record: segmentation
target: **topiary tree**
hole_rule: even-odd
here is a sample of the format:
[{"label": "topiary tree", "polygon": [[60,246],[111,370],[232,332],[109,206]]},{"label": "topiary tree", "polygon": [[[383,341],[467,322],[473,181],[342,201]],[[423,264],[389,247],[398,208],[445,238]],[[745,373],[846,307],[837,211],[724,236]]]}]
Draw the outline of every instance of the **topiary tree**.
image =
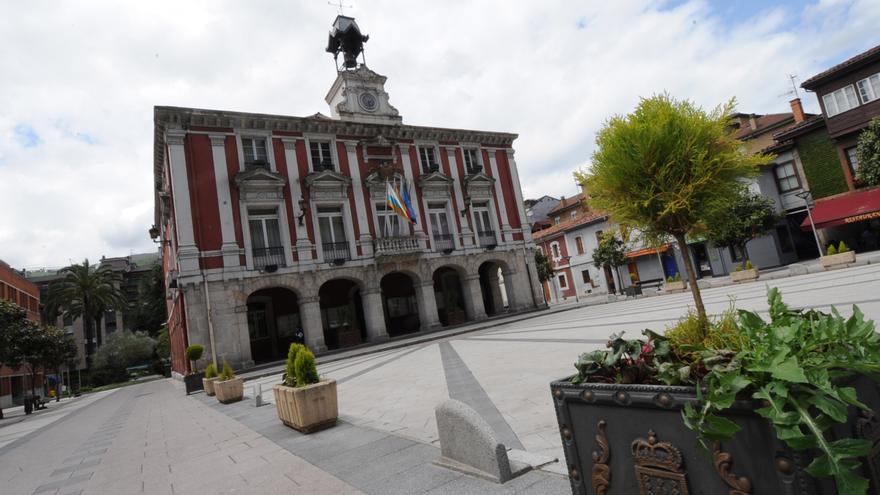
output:
[{"label": "topiary tree", "polygon": [[841,240],[838,245],[837,250],[838,253],[844,253],[849,251],[849,249],[845,242]]},{"label": "topiary tree", "polygon": [[316,366],[315,358],[312,352],[307,349],[304,349],[297,353],[295,363],[296,387],[302,387],[311,384],[318,383],[319,377]]},{"label": "topiary tree", "polygon": [[296,375],[295,366],[297,355],[302,351],[307,349],[304,345],[297,343],[293,343],[290,345],[286,363],[285,372],[283,378],[283,382],[285,386],[294,387],[297,379]]},{"label": "topiary tree", "polygon": [[186,354],[187,360],[191,362],[191,372],[196,374],[197,370],[196,360],[197,362],[202,356],[204,351],[204,347],[198,344],[194,344],[187,347],[185,352]]},{"label": "topiary tree", "polygon": [[858,170],[856,174],[856,179],[860,182],[867,186],[871,186],[880,185],[880,117],[875,117],[859,135],[857,143],[856,154],[858,162]]},{"label": "topiary tree", "polygon": [[[597,268],[608,266],[612,268],[620,280],[620,274],[618,268],[626,263],[626,256],[625,258],[626,247],[624,241],[619,237],[615,231],[603,232],[600,237],[597,249],[593,253],[593,263]],[[621,281],[621,289],[623,289]]]},{"label": "topiary tree", "polygon": [[654,238],[668,235],[675,239],[682,254],[697,313],[704,327],[709,324],[685,238],[704,234],[707,212],[722,205],[735,203],[738,192],[737,184],[743,179],[757,175],[759,167],[773,158],[762,154],[748,155],[741,143],[732,136],[730,119],[735,103],[734,99],[708,112],[688,101],[680,101],[664,94],[642,100],[630,115],[612,117],[597,134],[597,148],[592,157],[592,169],[588,172],[576,172],[576,178],[590,191],[592,207],[607,212],[615,222]]},{"label": "topiary tree", "polygon": [[706,237],[719,247],[738,247],[744,255],[745,263],[750,261],[746,246],[749,241],[767,234],[775,227],[779,219],[773,199],[751,192],[744,185],[738,188],[738,196],[734,199],[732,204],[726,204],[711,213],[707,224]]}]

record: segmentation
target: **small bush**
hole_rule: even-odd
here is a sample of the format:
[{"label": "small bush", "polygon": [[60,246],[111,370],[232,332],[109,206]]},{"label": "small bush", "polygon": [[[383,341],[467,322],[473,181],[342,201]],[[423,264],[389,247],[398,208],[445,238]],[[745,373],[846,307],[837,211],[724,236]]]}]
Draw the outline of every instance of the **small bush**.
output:
[{"label": "small bush", "polygon": [[313,353],[307,349],[304,349],[297,353],[295,364],[296,386],[300,387],[319,382],[319,378]]},{"label": "small bush", "polygon": [[736,265],[734,268],[734,272],[738,272],[742,271],[743,267],[740,265]]},{"label": "small bush", "polygon": [[832,244],[829,246],[828,247],[826,253],[827,256],[831,256],[837,254],[837,250],[835,246]]},{"label": "small bush", "polygon": [[746,270],[750,270],[754,268],[750,260],[747,260],[745,263],[745,268]]},{"label": "small bush", "polygon": [[285,372],[283,378],[283,384],[286,386],[292,387],[296,386],[297,379],[296,375],[295,366],[297,355],[302,351],[307,349],[304,345],[297,343],[292,343],[289,348],[286,364]]},{"label": "small bush", "polygon": [[666,278],[666,282],[668,283],[672,283],[674,280],[672,276],[670,276]]},{"label": "small bush", "polygon": [[205,373],[204,377],[208,379],[217,377],[217,371],[216,367],[213,362],[207,365],[205,369]]},{"label": "small bush", "polygon": [[681,273],[680,272],[676,272],[676,273],[673,280],[677,282],[681,281],[682,279]]},{"label": "small bush", "polygon": [[198,344],[194,344],[186,348],[186,356],[189,361],[195,361],[199,360],[202,356],[204,352],[204,347]]},{"label": "small bush", "polygon": [[849,249],[847,245],[846,245],[844,241],[840,241],[840,242],[837,248],[837,252],[840,253],[844,253],[848,251],[849,251]]},{"label": "small bush", "polygon": [[714,321],[710,322],[704,337],[698,315],[691,311],[679,320],[674,326],[667,328],[665,335],[669,342],[671,348],[677,355],[694,361],[698,356],[698,349],[726,349],[736,351],[740,349],[740,332],[737,325],[737,312],[732,305]]},{"label": "small bush", "polygon": [[228,362],[224,360],[222,371],[219,376],[219,381],[226,381],[235,378],[235,374],[232,368]]}]

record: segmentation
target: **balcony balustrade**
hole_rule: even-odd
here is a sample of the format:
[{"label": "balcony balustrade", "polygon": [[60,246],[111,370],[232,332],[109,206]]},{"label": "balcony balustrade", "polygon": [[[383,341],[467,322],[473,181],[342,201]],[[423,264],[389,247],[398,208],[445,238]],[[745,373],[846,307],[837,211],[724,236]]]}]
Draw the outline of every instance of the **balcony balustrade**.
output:
[{"label": "balcony balustrade", "polygon": [[322,244],[323,248],[323,255],[325,260],[338,263],[351,260],[351,257],[349,245],[347,241],[343,241],[341,242],[326,242]]},{"label": "balcony balustrade", "polygon": [[496,234],[494,230],[488,230],[484,231],[478,231],[478,241],[480,246],[489,249],[494,249],[497,245],[497,241]]},{"label": "balcony balustrade", "polygon": [[276,247],[256,248],[251,249],[255,268],[262,270],[269,266],[282,267],[286,266],[286,261],[284,248],[281,246],[274,246]]},{"label": "balcony balustrade", "polygon": [[376,258],[403,256],[409,256],[416,255],[422,251],[418,239],[414,236],[402,236],[400,237],[391,237],[379,238],[374,241],[374,254]]},{"label": "balcony balustrade", "polygon": [[434,234],[433,237],[435,251],[450,252],[455,249],[454,238],[452,234]]}]

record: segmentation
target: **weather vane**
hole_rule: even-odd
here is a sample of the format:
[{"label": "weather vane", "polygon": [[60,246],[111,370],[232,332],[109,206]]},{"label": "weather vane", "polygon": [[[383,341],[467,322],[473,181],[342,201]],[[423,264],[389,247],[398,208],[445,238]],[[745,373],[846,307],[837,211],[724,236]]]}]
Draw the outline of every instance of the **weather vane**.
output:
[{"label": "weather vane", "polygon": [[351,5],[344,5],[342,1],[343,0],[339,0],[338,3],[336,3],[328,1],[327,3],[332,6],[337,7],[339,16],[340,15],[344,15],[344,8],[353,8],[353,6]]}]

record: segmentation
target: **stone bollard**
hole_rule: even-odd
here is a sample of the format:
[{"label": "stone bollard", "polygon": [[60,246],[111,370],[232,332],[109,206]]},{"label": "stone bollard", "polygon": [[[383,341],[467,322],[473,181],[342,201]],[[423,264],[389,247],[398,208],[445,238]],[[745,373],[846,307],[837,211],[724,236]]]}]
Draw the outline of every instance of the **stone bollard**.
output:
[{"label": "stone bollard", "polygon": [[255,406],[260,408],[263,404],[261,387],[261,383],[255,383],[253,387],[253,392],[255,400]]},{"label": "stone bollard", "polygon": [[503,483],[531,468],[529,465],[517,462],[512,464],[508,457],[506,447],[497,441],[491,427],[476,411],[460,401],[449,399],[436,407],[435,412],[441,448],[441,457],[435,461],[435,464],[471,475],[475,475],[499,483]]}]

